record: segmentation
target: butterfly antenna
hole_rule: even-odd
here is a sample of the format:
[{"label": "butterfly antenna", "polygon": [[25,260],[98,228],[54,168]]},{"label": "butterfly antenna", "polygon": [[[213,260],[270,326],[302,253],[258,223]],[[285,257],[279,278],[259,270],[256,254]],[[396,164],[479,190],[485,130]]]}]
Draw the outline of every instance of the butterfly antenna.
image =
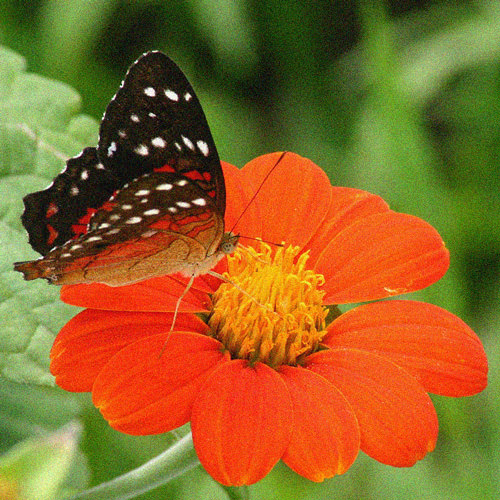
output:
[{"label": "butterfly antenna", "polygon": [[277,243],[262,239],[263,238],[244,236],[246,235],[238,235],[239,238],[243,238],[255,241],[259,241],[265,243],[275,246],[279,247],[283,247],[286,246],[282,243]]},{"label": "butterfly antenna", "polygon": [[274,165],[269,171],[261,182],[259,186],[249,201],[247,205],[233,225],[231,231],[232,232],[248,209],[257,196],[261,189],[264,184],[275,169],[287,153],[287,151],[281,153],[280,157]]}]

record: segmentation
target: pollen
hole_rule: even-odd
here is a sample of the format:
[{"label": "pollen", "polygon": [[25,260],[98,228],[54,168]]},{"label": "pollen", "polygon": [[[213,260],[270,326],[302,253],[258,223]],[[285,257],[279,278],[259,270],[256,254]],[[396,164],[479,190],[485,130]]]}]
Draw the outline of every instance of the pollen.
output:
[{"label": "pollen", "polygon": [[234,253],[228,256],[228,270],[225,276],[229,281],[221,285],[213,296],[214,306],[209,322],[213,336],[219,340],[234,358],[246,359],[252,363],[263,362],[275,369],[284,364],[298,366],[306,356],[320,349],[321,340],[326,334],[325,320],[329,310],[321,304],[325,293],[320,288],[324,283],[324,277],[307,268],[308,253],[299,256],[299,247],[280,247],[274,252],[269,245],[260,242],[260,249],[238,247]]}]

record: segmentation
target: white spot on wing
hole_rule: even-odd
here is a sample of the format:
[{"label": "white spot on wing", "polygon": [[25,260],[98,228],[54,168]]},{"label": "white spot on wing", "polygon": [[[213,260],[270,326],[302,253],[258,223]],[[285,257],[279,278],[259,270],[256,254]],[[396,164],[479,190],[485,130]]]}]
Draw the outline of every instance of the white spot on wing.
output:
[{"label": "white spot on wing", "polygon": [[191,206],[190,203],[181,201],[177,201],[176,204],[178,206],[181,208],[189,208]]},{"label": "white spot on wing", "polygon": [[178,209],[175,207],[168,207],[168,211],[172,213],[174,213],[178,212]]},{"label": "white spot on wing", "polygon": [[92,236],[90,237],[85,241],[90,242],[101,241],[102,239],[102,237],[100,236]]},{"label": "white spot on wing", "polygon": [[143,217],[135,216],[125,221],[126,224],[136,224],[141,222]]},{"label": "white spot on wing", "polygon": [[75,196],[79,194],[79,190],[77,186],[72,186],[70,190],[70,194],[73,196]]},{"label": "white spot on wing", "polygon": [[149,97],[154,97],[156,96],[156,92],[154,88],[152,87],[147,87],[145,88],[144,89],[144,93]]},{"label": "white spot on wing", "polygon": [[159,148],[163,148],[167,145],[166,144],[165,140],[161,137],[156,137],[151,140],[152,145]]},{"label": "white spot on wing", "polygon": [[118,130],[118,134],[120,138],[126,138],[127,136],[126,132],[123,130]]},{"label": "white spot on wing", "polygon": [[174,144],[177,150],[180,151],[182,150],[182,146],[177,142],[174,142]]},{"label": "white spot on wing", "polygon": [[80,176],[81,180],[87,180],[89,176],[89,174],[87,170],[84,170],[82,171]]},{"label": "white spot on wing", "polygon": [[139,117],[135,114],[131,114],[130,117],[131,121],[136,122],[136,123],[140,122],[140,121]]},{"label": "white spot on wing", "polygon": [[147,189],[143,189],[138,191],[135,193],[135,196],[144,196],[149,194],[150,192],[151,191]]},{"label": "white spot on wing", "polygon": [[155,113],[151,112],[150,113],[149,111],[148,116],[152,118],[156,118],[157,116]]},{"label": "white spot on wing", "polygon": [[102,229],[110,227],[110,224],[108,223],[103,223],[99,225],[98,228],[98,229]]},{"label": "white spot on wing", "polygon": [[192,97],[192,95],[188,92],[187,91],[184,95],[184,99],[187,101],[190,101]]},{"label": "white spot on wing", "polygon": [[123,204],[121,207],[122,210],[128,210],[132,209],[132,205],[128,204]]},{"label": "white spot on wing", "polygon": [[82,248],[82,245],[78,244],[75,244],[71,246],[70,249],[72,251]]},{"label": "white spot on wing", "polygon": [[179,99],[179,97],[177,93],[170,89],[165,89],[165,91],[164,91],[167,98],[173,101],[178,101]]},{"label": "white spot on wing", "polygon": [[118,233],[122,229],[118,228],[114,228],[106,232],[107,235],[113,235]]},{"label": "white spot on wing", "polygon": [[61,257],[65,258],[66,257],[71,257],[72,255],[73,254],[66,252],[68,253],[65,253],[61,254]]},{"label": "white spot on wing", "polygon": [[168,183],[164,183],[156,186],[155,190],[166,191],[171,190],[173,187],[173,185]]},{"label": "white spot on wing", "polygon": [[206,204],[206,200],[203,198],[197,198],[199,199],[192,200],[192,203],[198,206],[205,206]]},{"label": "white spot on wing", "polygon": [[96,166],[97,169],[105,169],[104,165],[102,163],[98,163]]},{"label": "white spot on wing", "polygon": [[190,149],[194,151],[194,145],[190,139],[182,135],[181,136],[181,137],[185,145]]},{"label": "white spot on wing", "polygon": [[177,181],[175,184],[182,187],[183,186],[187,185],[188,183],[188,181],[184,179],[180,179],[182,180]]},{"label": "white spot on wing", "polygon": [[156,208],[154,208],[149,210],[148,210],[143,213],[143,215],[147,216],[158,215],[160,212],[160,210]]},{"label": "white spot on wing", "polygon": [[206,157],[210,154],[209,148],[206,142],[201,140],[198,140],[196,143],[201,153]]},{"label": "white spot on wing", "polygon": [[149,150],[147,146],[143,144],[140,144],[139,146],[134,149],[134,152],[142,156],[146,156],[149,154]]},{"label": "white spot on wing", "polygon": [[113,140],[110,144],[109,148],[108,146],[107,154],[110,158],[116,150],[116,144]]},{"label": "white spot on wing", "polygon": [[109,216],[109,220],[115,221],[120,219],[121,216],[118,214],[113,214]]}]

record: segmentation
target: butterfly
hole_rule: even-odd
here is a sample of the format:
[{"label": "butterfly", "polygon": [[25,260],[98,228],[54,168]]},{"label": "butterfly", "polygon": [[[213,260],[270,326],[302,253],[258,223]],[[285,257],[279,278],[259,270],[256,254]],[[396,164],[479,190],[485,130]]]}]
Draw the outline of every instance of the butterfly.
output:
[{"label": "butterfly", "polygon": [[223,256],[233,252],[238,243],[238,236],[224,230],[224,217],[226,202],[225,183],[220,161],[207,121],[198,98],[184,74],[172,60],[159,51],[152,51],[141,56],[129,69],[118,91],[107,107],[101,123],[97,147],[87,147],[78,155],[68,160],[65,168],[47,189],[27,195],[24,199],[25,210],[21,218],[29,236],[29,244],[43,256],[36,260],[14,263],[15,270],[23,273],[25,280],[42,278],[59,285],[98,282],[113,286],[125,285],[156,276],[178,273],[191,278],[209,272]]}]

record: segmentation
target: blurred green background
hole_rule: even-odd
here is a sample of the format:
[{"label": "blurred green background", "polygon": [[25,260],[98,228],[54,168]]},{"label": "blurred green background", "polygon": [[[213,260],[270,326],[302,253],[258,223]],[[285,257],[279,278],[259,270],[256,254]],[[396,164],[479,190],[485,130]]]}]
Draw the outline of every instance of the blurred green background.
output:
[{"label": "blurred green background", "polygon": [[[252,499],[500,499],[500,409],[498,363],[500,348],[500,223],[500,1],[366,1],[152,0],[0,0],[0,43],[25,57],[30,71],[69,84],[82,96],[82,111],[98,120],[129,66],[144,50],[159,49],[171,56],[187,74],[202,103],[222,159],[241,166],[258,155],[277,150],[290,150],[312,159],[327,172],[333,184],[361,188],[383,196],[393,209],[423,217],[438,229],[451,252],[451,269],[439,283],[411,297],[445,307],[469,323],[483,340],[490,362],[489,388],[478,396],[458,400],[433,397],[440,420],[440,435],[436,451],[410,469],[396,469],[376,463],[362,454],[346,475],[316,485],[301,479],[280,463],[266,479],[249,489]],[[161,451],[170,440],[165,436],[133,438],[111,431],[85,395],[72,395],[56,389],[20,385],[0,380],[1,451],[6,452],[16,441],[59,426],[78,416],[84,424],[81,451],[69,478],[70,486],[95,485],[130,470]],[[171,498],[190,499],[226,499],[228,494],[197,468],[170,485],[137,497],[143,500]]]}]

